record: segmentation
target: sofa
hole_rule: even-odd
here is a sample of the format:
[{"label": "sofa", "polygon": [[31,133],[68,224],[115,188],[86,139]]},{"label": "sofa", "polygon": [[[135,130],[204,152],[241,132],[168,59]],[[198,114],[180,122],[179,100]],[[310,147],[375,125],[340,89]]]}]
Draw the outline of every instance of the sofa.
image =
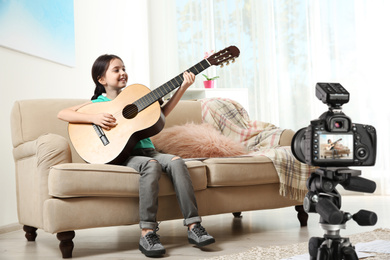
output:
[{"label": "sofa", "polygon": [[[63,258],[71,258],[74,245],[75,230],[100,227],[138,224],[138,187],[139,174],[131,168],[117,165],[85,163],[73,148],[68,136],[67,123],[57,119],[57,114],[61,109],[86,102],[80,99],[43,99],[15,101],[11,114],[12,139],[17,189],[17,207],[19,221],[23,226],[28,241],[35,241],[38,229],[57,235]],[[203,160],[190,160],[186,161],[193,184],[201,216],[228,213],[232,213],[237,217],[241,216],[239,212],[295,206],[301,226],[306,226],[307,216],[302,207],[302,201],[293,200],[279,194],[279,179],[272,161],[264,156],[245,156],[228,158],[210,158]],[[163,175],[160,182],[158,221],[178,219],[182,219],[173,187],[167,176]],[[184,124],[188,122],[202,123],[201,101],[180,101],[180,102],[166,119],[165,128]],[[292,130],[285,130],[280,139],[280,145],[290,145],[293,134]]]},{"label": "sofa", "polygon": [[348,147],[338,144],[335,147],[335,153],[333,150],[329,150],[327,149],[328,145],[326,144],[321,144],[320,149],[321,147],[321,153],[320,151],[321,157],[322,157],[326,159],[328,155],[331,159],[334,155],[336,158],[340,158],[344,156],[345,154],[348,158],[351,153],[350,149]]}]

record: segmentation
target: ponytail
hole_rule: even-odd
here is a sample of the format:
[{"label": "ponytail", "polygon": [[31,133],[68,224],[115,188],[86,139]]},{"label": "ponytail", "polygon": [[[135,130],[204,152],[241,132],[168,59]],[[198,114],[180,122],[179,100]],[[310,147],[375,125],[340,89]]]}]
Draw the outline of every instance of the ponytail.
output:
[{"label": "ponytail", "polygon": [[96,99],[101,95],[104,93],[106,93],[106,91],[103,85],[99,83],[98,83],[95,88],[94,94],[91,99],[92,100]]},{"label": "ponytail", "polygon": [[105,88],[104,87],[99,81],[100,78],[104,76],[110,64],[111,60],[116,59],[118,59],[122,61],[118,56],[105,54],[98,57],[94,63],[92,67],[92,77],[94,82],[96,86],[95,89],[94,94],[91,99],[92,100],[96,99],[101,95],[106,92]]}]

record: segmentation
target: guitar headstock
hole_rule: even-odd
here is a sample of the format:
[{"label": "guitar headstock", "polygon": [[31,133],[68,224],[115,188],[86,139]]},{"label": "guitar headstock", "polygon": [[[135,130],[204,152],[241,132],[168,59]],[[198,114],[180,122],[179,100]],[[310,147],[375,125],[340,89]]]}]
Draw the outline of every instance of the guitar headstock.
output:
[{"label": "guitar headstock", "polygon": [[225,62],[226,65],[228,65],[230,61],[235,62],[235,58],[237,58],[238,57],[240,53],[239,49],[235,46],[230,46],[214,54],[207,58],[208,62],[212,65],[221,65],[222,68]]}]

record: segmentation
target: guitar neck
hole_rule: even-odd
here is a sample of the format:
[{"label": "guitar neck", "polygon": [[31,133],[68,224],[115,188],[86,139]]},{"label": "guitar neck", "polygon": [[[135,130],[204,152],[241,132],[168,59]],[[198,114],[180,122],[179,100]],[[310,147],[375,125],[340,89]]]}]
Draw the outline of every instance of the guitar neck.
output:
[{"label": "guitar neck", "polygon": [[[146,108],[175,89],[179,87],[183,82],[184,81],[183,74],[179,74],[179,75],[149,93],[136,101],[134,103],[137,107],[139,112]],[[196,75],[211,66],[209,62],[205,59],[188,69],[187,71],[194,73]]]}]

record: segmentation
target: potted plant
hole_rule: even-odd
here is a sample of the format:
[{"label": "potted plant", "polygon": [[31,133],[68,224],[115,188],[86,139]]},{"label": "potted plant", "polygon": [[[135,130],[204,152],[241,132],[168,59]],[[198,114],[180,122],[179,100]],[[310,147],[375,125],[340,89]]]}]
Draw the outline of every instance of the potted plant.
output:
[{"label": "potted plant", "polygon": [[201,74],[206,78],[206,82],[205,80],[204,83],[205,88],[214,88],[214,80],[220,77],[218,76],[217,76],[210,78],[208,76],[204,74]]},{"label": "potted plant", "polygon": [[[214,88],[214,80],[220,77],[218,76],[217,76],[210,78],[206,75],[205,74],[201,74],[206,78],[206,81],[204,81],[204,87],[207,88]],[[209,57],[213,54],[214,54],[214,50],[209,51],[211,52],[205,52],[205,56],[204,57],[205,59]]]}]

